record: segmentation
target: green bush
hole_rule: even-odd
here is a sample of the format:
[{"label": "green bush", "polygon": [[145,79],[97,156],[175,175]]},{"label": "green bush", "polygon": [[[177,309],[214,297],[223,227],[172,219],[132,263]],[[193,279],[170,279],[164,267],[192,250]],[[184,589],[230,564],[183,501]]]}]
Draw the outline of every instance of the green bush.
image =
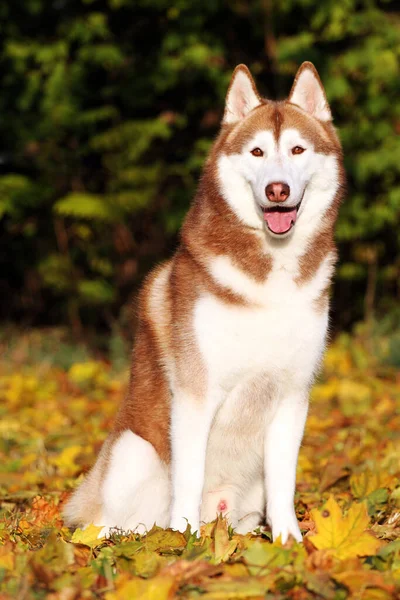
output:
[{"label": "green bush", "polygon": [[1,48],[0,145],[0,267],[2,274],[0,311],[3,318],[46,323],[70,322],[78,333],[82,322],[95,325],[113,322],[150,265],[172,251],[180,223],[192,197],[203,162],[219,124],[225,92],[234,65],[247,62],[266,96],[286,97],[297,68],[304,59],[313,61],[322,76],[344,146],[349,191],[343,206],[337,232],[341,258],[334,301],[334,322],[341,326],[391,310],[399,293],[400,133],[400,14],[394,1],[377,2],[286,0],[282,2],[216,2],[148,0],[73,0],[65,4],[40,0],[16,0],[0,5]]}]

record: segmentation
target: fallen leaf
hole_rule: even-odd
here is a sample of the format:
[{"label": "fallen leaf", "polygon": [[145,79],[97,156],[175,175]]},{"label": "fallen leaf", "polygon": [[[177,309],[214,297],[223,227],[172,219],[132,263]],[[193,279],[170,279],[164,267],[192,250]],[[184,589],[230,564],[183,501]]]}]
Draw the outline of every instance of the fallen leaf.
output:
[{"label": "fallen leaf", "polygon": [[343,464],[348,461],[336,461],[338,460],[328,463],[323,471],[321,481],[319,488],[320,492],[324,492],[335,484],[340,480],[348,476],[349,470],[346,464]]},{"label": "fallen leaf", "polygon": [[[213,565],[206,561],[202,560],[190,561],[184,560],[180,560],[164,567],[159,574],[161,576],[170,576],[181,582],[185,582],[189,580],[194,581],[198,581],[205,576],[212,576],[218,574],[219,570],[218,566]],[[247,571],[244,565],[239,565],[244,568],[247,574]],[[233,566],[232,564],[227,566]]]},{"label": "fallen leaf", "polygon": [[13,551],[13,546],[10,542],[5,545],[0,547],[0,569],[3,569],[13,571],[15,564],[15,557]]},{"label": "fallen leaf", "polygon": [[360,600],[393,600],[393,598],[398,598],[398,594],[394,595],[391,593],[379,588],[367,588],[361,593],[359,595]]},{"label": "fallen leaf", "polygon": [[124,580],[122,584],[117,583],[115,591],[106,593],[105,600],[169,600],[175,597],[174,593],[177,587],[177,582],[173,577],[161,576],[157,576],[151,579],[145,580],[138,578],[134,578],[128,581]]},{"label": "fallen leaf", "polygon": [[274,580],[274,575],[269,575],[258,578],[250,579],[248,578],[231,580],[211,579],[201,585],[201,591],[205,593],[204,598],[208,600],[249,600],[261,600],[265,597],[265,593],[272,588]]},{"label": "fallen leaf", "polygon": [[367,470],[363,470],[362,472],[352,474],[350,478],[350,485],[353,496],[358,499],[364,499],[371,493],[380,488],[384,488],[390,485],[396,479],[387,472],[383,472]]},{"label": "fallen leaf", "polygon": [[76,529],[72,536],[70,542],[76,544],[82,544],[92,548],[102,545],[104,542],[104,538],[99,538],[99,535],[103,528],[91,524],[82,530],[81,528]]},{"label": "fallen leaf", "polygon": [[293,542],[291,547],[286,546],[282,546],[278,540],[272,544],[268,542],[257,539],[250,542],[243,554],[243,558],[248,568],[251,575],[265,575],[269,570],[286,566],[289,563],[298,565],[302,565],[305,561],[306,555],[303,545]]},{"label": "fallen leaf", "polygon": [[149,551],[156,551],[160,553],[170,553],[186,547],[186,540],[183,533],[169,529],[165,530],[155,525],[147,534],[144,539],[143,542]]},{"label": "fallen leaf", "polygon": [[355,556],[364,556],[375,554],[383,544],[368,531],[369,519],[366,503],[352,504],[345,516],[343,516],[340,508],[332,495],[325,504],[321,512],[315,508],[311,512],[311,516],[316,523],[317,533],[308,537],[317,549],[330,549],[336,557],[343,559]]},{"label": "fallen leaf", "polygon": [[[258,535],[234,533],[224,519],[203,525],[200,538],[188,529],[183,533],[154,527],[145,535],[129,534],[116,530],[108,540],[98,539],[99,528],[93,527],[73,533],[62,524],[61,511],[66,498],[83,477],[76,481],[76,472],[87,471],[94,462],[112,424],[114,413],[127,385],[127,377],[103,362],[83,357],[74,369],[45,365],[7,364],[0,359],[0,461],[2,468],[0,475],[0,599],[45,597],[49,600],[73,600],[95,598],[111,600],[159,600],[188,599],[221,600],[290,598],[294,600],[353,598],[357,600],[389,600],[400,597],[400,488],[398,484],[400,458],[400,413],[396,412],[400,397],[400,377],[396,372],[368,367],[361,369],[353,364],[355,341],[348,336],[344,344],[337,340],[330,354],[333,360],[316,387],[299,459],[296,510],[303,531],[309,531],[302,544],[271,542],[269,530],[261,529]],[[321,490],[338,483],[336,500],[341,506],[334,520],[328,506],[315,512],[322,504]],[[327,541],[324,524],[328,520],[331,528]],[[365,517],[366,504],[371,518]]]},{"label": "fallen leaf", "polygon": [[333,575],[332,577],[338,582],[346,586],[351,592],[355,593],[367,588],[380,588],[391,594],[394,590],[394,584],[387,585],[383,574],[377,571],[357,569],[359,570],[350,570],[341,572]]},{"label": "fallen leaf", "polygon": [[143,548],[135,554],[133,558],[133,564],[134,566],[132,570],[134,574],[144,578],[152,577],[156,574],[159,569],[162,560],[160,556],[156,553]]},{"label": "fallen leaf", "polygon": [[63,522],[57,505],[51,499],[50,501],[37,495],[32,501],[32,508],[27,512],[26,516],[27,517],[20,522],[20,527],[24,530],[29,530],[32,526],[39,527],[61,527]]},{"label": "fallen leaf", "polygon": [[227,560],[235,551],[237,547],[238,543],[237,539],[229,539],[228,527],[228,523],[226,518],[219,516],[216,521],[214,532],[215,548],[215,563],[218,564]]},{"label": "fallen leaf", "polygon": [[76,459],[78,455],[82,452],[82,448],[76,445],[65,448],[58,456],[52,458],[50,462],[56,467],[62,475],[69,476],[73,476],[79,471],[81,467],[76,464]]}]

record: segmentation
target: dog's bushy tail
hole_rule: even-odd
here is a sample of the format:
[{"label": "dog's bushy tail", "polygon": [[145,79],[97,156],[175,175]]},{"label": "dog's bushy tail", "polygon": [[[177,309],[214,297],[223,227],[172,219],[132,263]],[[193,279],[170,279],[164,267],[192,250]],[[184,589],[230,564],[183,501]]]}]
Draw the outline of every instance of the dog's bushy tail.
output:
[{"label": "dog's bushy tail", "polygon": [[99,522],[102,512],[101,483],[107,466],[108,454],[108,440],[103,445],[97,460],[95,464],[79,487],[74,492],[67,502],[63,509],[63,517],[67,526],[85,526],[91,523]]}]

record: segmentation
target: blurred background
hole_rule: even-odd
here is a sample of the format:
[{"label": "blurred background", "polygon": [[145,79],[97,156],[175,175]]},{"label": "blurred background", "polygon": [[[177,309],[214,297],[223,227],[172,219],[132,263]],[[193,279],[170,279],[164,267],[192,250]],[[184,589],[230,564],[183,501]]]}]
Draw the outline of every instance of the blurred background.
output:
[{"label": "blurred background", "polygon": [[303,60],[312,60],[322,77],[344,148],[349,187],[337,229],[340,259],[333,296],[332,332],[357,330],[374,353],[376,340],[382,340],[387,361],[400,365],[400,40],[400,10],[396,1],[354,0],[212,0],[15,0],[0,3],[0,313],[2,342],[32,328],[55,328],[72,338],[117,354],[131,335],[131,302],[143,277],[156,262],[172,254],[178,243],[178,230],[192,198],[205,157],[218,130],[227,87],[233,68],[242,61],[249,66],[263,95],[276,99],[287,97],[296,71]]}]

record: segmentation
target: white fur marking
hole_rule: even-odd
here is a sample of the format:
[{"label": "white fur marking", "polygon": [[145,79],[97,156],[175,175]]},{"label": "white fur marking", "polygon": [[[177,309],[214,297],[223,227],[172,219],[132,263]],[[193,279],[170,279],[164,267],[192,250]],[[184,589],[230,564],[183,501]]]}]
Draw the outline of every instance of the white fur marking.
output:
[{"label": "white fur marking", "polygon": [[305,68],[300,74],[296,82],[295,87],[290,97],[290,102],[299,106],[313,116],[323,121],[330,121],[332,118],[331,112],[325,97],[324,91],[314,73],[310,68]]},{"label": "white fur marking", "polygon": [[[283,131],[277,144],[270,130],[258,131],[238,154],[221,155],[218,161],[218,175],[223,197],[242,223],[250,227],[267,232],[267,242],[272,236],[265,226],[260,205],[270,207],[274,206],[266,197],[265,191],[267,184],[281,180],[290,186],[290,195],[285,204],[289,206],[295,206],[301,201],[297,222],[289,234],[292,243],[291,250],[297,253],[303,249],[310,238],[319,227],[326,212],[333,202],[339,186],[338,161],[335,155],[317,153],[310,142],[306,141],[296,129],[291,128]],[[297,145],[303,146],[307,150],[298,156],[291,155],[291,149]],[[260,147],[264,152],[264,157],[255,157],[250,153],[253,147]]]},{"label": "white fur marking", "polygon": [[260,99],[253,89],[253,85],[249,77],[245,71],[240,68],[235,75],[227,96],[224,118],[224,123],[234,123],[244,118],[247,114],[261,103]]},{"label": "white fur marking", "polygon": [[176,393],[173,401],[171,423],[172,467],[173,500],[171,522],[171,527],[184,532],[188,521],[193,531],[199,531],[200,506],[204,480],[207,443],[212,420],[217,407],[210,398],[201,401],[197,398],[189,397],[185,394]]},{"label": "white fur marking", "polygon": [[120,528],[124,530],[137,530],[140,526],[142,531],[150,529],[156,522],[158,526],[167,527],[169,520],[170,496],[170,487],[168,473],[158,456],[153,446],[142,438],[129,431],[124,431],[112,447],[107,472],[102,486],[103,514],[98,524],[110,528]]},{"label": "white fur marking", "polygon": [[298,453],[304,429],[308,404],[306,397],[309,389],[305,389],[303,395],[296,393],[282,398],[279,403],[274,417],[267,426],[265,444],[265,471],[266,489],[271,491],[267,496],[267,520],[271,526],[274,540],[281,534],[283,544],[291,533],[296,540],[301,541],[301,536],[294,510],[293,504]]}]

